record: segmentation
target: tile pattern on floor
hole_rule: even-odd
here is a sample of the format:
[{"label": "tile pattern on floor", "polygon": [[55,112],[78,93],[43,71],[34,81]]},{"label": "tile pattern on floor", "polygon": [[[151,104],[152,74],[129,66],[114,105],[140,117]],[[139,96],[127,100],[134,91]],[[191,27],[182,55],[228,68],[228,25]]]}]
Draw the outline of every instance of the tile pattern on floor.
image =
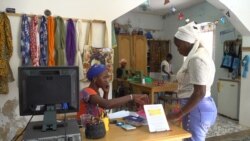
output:
[{"label": "tile pattern on floor", "polygon": [[212,126],[208,132],[207,136],[206,136],[207,138],[215,136],[219,136],[227,134],[241,131],[245,130],[250,129],[250,128],[245,126],[241,125],[238,124],[238,121],[233,120],[223,116],[219,115],[218,114],[216,121],[216,123]]}]

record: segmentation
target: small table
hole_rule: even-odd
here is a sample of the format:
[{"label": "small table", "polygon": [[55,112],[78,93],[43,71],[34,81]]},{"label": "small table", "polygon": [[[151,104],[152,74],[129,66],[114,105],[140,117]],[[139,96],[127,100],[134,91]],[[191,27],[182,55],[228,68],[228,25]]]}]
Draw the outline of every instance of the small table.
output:
[{"label": "small table", "polygon": [[[150,133],[148,129],[148,126],[144,126],[138,127],[134,130],[127,131],[113,124],[110,124],[110,128],[108,132],[106,132],[106,134],[104,138],[99,139],[95,139],[95,141],[182,141],[182,139],[189,138],[191,137],[191,134],[183,129],[172,124],[170,124],[170,129],[172,130],[168,131],[158,132]],[[82,134],[82,140],[87,140],[89,141],[91,139],[86,139],[84,132],[84,129],[81,129]]]},{"label": "small table", "polygon": [[128,82],[130,83],[134,93],[141,93],[145,92],[149,93],[150,101],[151,104],[154,104],[155,100],[154,102],[154,95],[155,93],[164,92],[171,92],[176,93],[176,92],[178,88],[178,83],[176,82],[167,82],[163,84],[157,85],[159,84],[153,83],[148,83],[144,84],[132,82]]}]

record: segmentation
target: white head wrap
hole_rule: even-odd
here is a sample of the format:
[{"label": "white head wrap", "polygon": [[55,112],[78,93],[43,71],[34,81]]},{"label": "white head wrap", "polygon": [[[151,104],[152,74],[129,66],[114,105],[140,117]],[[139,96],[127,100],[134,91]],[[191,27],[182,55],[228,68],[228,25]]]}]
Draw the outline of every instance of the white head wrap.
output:
[{"label": "white head wrap", "polygon": [[178,28],[178,30],[175,35],[175,37],[179,39],[187,42],[192,44],[195,43],[196,39],[197,41],[198,35],[198,29],[197,25],[193,22],[190,23],[184,26]]},{"label": "white head wrap", "polygon": [[178,30],[175,35],[175,37],[183,41],[185,41],[189,43],[194,44],[186,59],[183,64],[180,70],[178,71],[185,71],[187,68],[188,63],[191,58],[194,57],[194,53],[195,54],[197,50],[200,45],[200,42],[198,29],[197,25],[193,22],[190,23],[184,26],[178,28]]}]

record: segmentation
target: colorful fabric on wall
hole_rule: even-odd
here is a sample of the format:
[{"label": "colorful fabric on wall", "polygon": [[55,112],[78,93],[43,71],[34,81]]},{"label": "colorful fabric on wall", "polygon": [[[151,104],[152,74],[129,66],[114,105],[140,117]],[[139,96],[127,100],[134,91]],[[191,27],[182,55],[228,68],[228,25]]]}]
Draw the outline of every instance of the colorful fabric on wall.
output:
[{"label": "colorful fabric on wall", "polygon": [[[89,25],[88,36],[88,41],[84,48],[83,66],[84,74],[86,74],[88,70],[92,65],[97,64],[102,64],[106,65],[110,77],[110,81],[112,81],[113,77],[113,49],[108,47],[108,37],[106,23],[104,25],[104,43],[103,47],[93,47],[92,44],[92,31],[93,23],[92,21]],[[86,76],[83,81],[87,81]]]},{"label": "colorful fabric on wall", "polygon": [[40,47],[39,43],[40,43],[39,39],[38,28],[38,18],[37,16],[33,16],[31,20],[30,27],[30,46],[31,56],[32,64],[33,66],[37,66],[41,65],[39,64],[40,52]]},{"label": "colorful fabric on wall", "polygon": [[65,27],[64,22],[62,18],[58,16],[58,17],[55,18],[56,25],[55,28],[56,28],[55,31],[55,40],[56,56],[56,64],[57,66],[61,66],[65,65],[65,51],[64,53],[65,47]]},{"label": "colorful fabric on wall", "polygon": [[22,14],[21,29],[21,43],[20,41],[21,47],[22,63],[22,65],[27,65],[29,64],[30,54],[30,41],[29,28],[30,24],[29,26],[29,20],[26,14],[24,14],[23,16]]},{"label": "colorful fabric on wall", "polygon": [[55,62],[54,57],[55,54],[54,51],[55,53],[54,49],[55,51],[54,40],[54,30],[55,32],[54,28],[55,24],[54,26],[54,20],[52,16],[50,16],[47,18],[48,22],[47,20],[48,24],[47,22],[48,30],[48,66],[55,66]]},{"label": "colorful fabric on wall", "polygon": [[83,80],[84,79],[83,66],[83,62],[82,58],[84,47],[85,39],[83,37],[83,24],[81,20],[78,20],[76,23],[76,37],[77,51],[76,49],[77,53],[76,51],[75,65],[79,67],[79,80]]},{"label": "colorful fabric on wall", "polygon": [[12,34],[11,30],[10,21],[6,14],[7,13],[0,13],[0,94],[7,94],[9,91],[8,86],[8,82],[10,81],[14,81],[14,80],[11,68],[9,64],[9,62],[13,52]]},{"label": "colorful fabric on wall", "polygon": [[40,59],[40,65],[43,66],[47,66],[47,56],[48,42],[48,38],[47,25],[47,21],[45,16],[43,16],[41,17],[40,30],[40,54],[41,52]]},{"label": "colorful fabric on wall", "polygon": [[243,78],[247,78],[247,74],[249,70],[249,65],[250,59],[249,55],[247,55],[243,58],[242,63],[243,69],[242,76]]},{"label": "colorful fabric on wall", "polygon": [[67,29],[66,44],[66,56],[69,67],[70,66],[74,65],[76,52],[76,48],[75,29],[74,23],[72,19],[70,19],[68,20]]}]

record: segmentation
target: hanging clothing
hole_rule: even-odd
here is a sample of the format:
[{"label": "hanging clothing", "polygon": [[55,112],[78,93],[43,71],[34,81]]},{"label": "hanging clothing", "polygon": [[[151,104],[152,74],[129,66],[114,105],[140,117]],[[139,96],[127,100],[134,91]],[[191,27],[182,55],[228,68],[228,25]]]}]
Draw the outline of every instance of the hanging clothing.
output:
[{"label": "hanging clothing", "polygon": [[39,39],[38,26],[38,18],[37,16],[33,16],[31,20],[30,27],[30,47],[31,55],[32,65],[35,66],[40,66],[39,62],[40,54],[40,47],[39,43],[40,43]]},{"label": "hanging clothing", "polygon": [[247,74],[249,70],[249,66],[250,58],[247,54],[243,59],[242,62],[243,69],[242,76],[243,78],[247,78]]},{"label": "hanging clothing", "polygon": [[84,79],[83,66],[83,62],[82,57],[84,48],[85,38],[83,38],[83,33],[84,35],[83,28],[83,22],[80,20],[79,19],[76,23],[76,40],[77,48],[76,52],[77,50],[75,57],[75,65],[79,67],[79,80],[83,80]]},{"label": "hanging clothing", "polygon": [[11,30],[10,21],[6,13],[0,13],[0,94],[7,94],[9,91],[8,86],[8,82],[14,81],[13,75],[9,62],[13,52],[12,34]]},{"label": "hanging clothing", "polygon": [[48,24],[47,22],[48,32],[48,66],[55,66],[55,62],[54,58],[55,52],[54,54],[55,50],[54,52],[55,49],[54,37],[55,39],[54,34],[54,30],[55,32],[54,28],[55,24],[54,26],[54,20],[52,16],[50,16],[47,18],[48,22],[47,20]]},{"label": "hanging clothing", "polygon": [[21,30],[21,43],[20,41],[21,47],[22,61],[22,65],[27,65],[29,64],[30,56],[30,33],[29,35],[30,28],[28,16],[25,13],[23,16],[22,14]]},{"label": "hanging clothing", "polygon": [[58,17],[55,18],[55,23],[56,21],[55,28],[55,40],[56,56],[56,64],[57,66],[61,66],[65,65],[65,51],[64,53],[65,47],[65,27],[64,22],[62,18],[58,16]]},{"label": "hanging clothing", "polygon": [[76,52],[76,44],[75,33],[76,35],[75,30],[75,28],[74,23],[72,19],[70,19],[68,20],[67,29],[66,44],[66,56],[69,67],[70,66],[74,65],[75,58]]},{"label": "hanging clothing", "polygon": [[42,16],[41,18],[40,29],[39,34],[40,32],[40,54],[41,52],[40,58],[40,62],[41,66],[47,66],[47,56],[48,42],[48,38],[47,25],[47,21],[45,16]]}]

